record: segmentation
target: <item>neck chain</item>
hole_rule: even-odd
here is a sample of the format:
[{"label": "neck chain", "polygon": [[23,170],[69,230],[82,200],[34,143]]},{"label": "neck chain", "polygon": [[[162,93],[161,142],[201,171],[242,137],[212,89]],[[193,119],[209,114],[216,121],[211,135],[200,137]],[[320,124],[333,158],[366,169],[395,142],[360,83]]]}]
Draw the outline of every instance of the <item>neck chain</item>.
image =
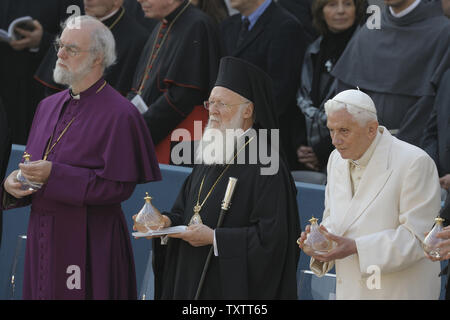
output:
[{"label": "neck chain", "polygon": [[252,141],[254,137],[252,137],[243,145],[235,155],[233,158],[226,166],[214,183],[202,202],[200,203],[200,197],[204,182],[206,175],[206,173],[203,177],[199,190],[197,200],[197,202],[193,209],[194,213],[190,220],[189,225],[199,224],[203,224],[200,214],[199,214],[203,206],[218,183],[221,179],[224,174],[243,149]]},{"label": "neck chain", "polygon": [[[67,131],[73,122],[75,120],[76,116],[74,116],[64,129],[52,146],[51,143],[53,139],[53,133],[51,136],[47,145],[46,150],[44,154],[43,160],[47,160],[49,154],[59,142],[60,140]],[[99,92],[106,86],[107,82],[105,80],[104,83],[96,90],[96,94]],[[80,96],[80,95],[81,94],[77,95]],[[79,99],[78,97],[77,101]]]},{"label": "neck chain", "polygon": [[109,26],[108,27],[111,31],[112,29],[120,20],[123,16],[125,12],[125,10],[122,6],[121,8],[121,12],[120,14],[114,22]]},{"label": "neck chain", "polygon": [[187,8],[190,4],[189,0],[186,5],[180,11],[170,23],[168,28],[161,41],[160,45],[156,48],[156,45],[158,41],[158,36],[160,32],[163,25],[162,22],[158,30],[158,34],[155,38],[151,52],[150,57],[147,64],[142,77],[141,84],[137,93],[139,95],[141,95],[146,81],[148,79],[149,67],[149,66],[153,64],[157,57],[161,48],[166,40],[169,33],[172,27],[176,21]]}]

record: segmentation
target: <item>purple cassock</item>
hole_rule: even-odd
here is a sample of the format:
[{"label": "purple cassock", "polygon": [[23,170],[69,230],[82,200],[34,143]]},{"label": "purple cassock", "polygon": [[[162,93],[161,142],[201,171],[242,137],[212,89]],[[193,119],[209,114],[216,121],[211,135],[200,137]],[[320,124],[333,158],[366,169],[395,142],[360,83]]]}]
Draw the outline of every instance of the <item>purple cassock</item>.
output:
[{"label": "purple cassock", "polygon": [[[68,90],[52,95],[41,102],[37,109],[25,151],[32,155],[32,161],[43,159],[47,149],[55,145],[48,154],[47,160],[52,162],[52,170],[48,182],[27,201],[21,200],[15,206],[31,204],[31,213],[28,228],[23,295],[23,299],[136,299],[136,276],[130,238],[120,203],[129,198],[137,184],[161,179],[161,175],[148,129],[142,117],[133,105],[110,86],[103,78],[77,97],[72,97]],[[4,192],[3,205],[13,198]]]}]

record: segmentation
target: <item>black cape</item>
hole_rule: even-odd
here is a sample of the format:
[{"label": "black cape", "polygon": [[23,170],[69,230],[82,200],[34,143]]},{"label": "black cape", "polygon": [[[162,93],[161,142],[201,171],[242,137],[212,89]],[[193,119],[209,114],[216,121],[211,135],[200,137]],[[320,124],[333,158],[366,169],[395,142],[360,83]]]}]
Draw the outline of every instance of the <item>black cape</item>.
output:
[{"label": "black cape", "polygon": [[146,29],[148,33],[151,33],[158,22],[156,19],[152,19],[145,17],[145,15],[140,4],[135,0],[124,0],[123,6],[126,10],[128,14],[129,15],[138,23]]},{"label": "black cape", "polygon": [[427,119],[430,114],[437,88],[443,73],[450,65],[449,49],[450,45],[450,21],[443,15],[440,1],[426,2],[422,1],[413,11],[401,18],[394,18],[387,7],[383,10],[380,30],[369,30],[365,24],[352,39],[331,74],[339,80],[338,91],[358,87],[370,95],[375,103],[380,123],[390,129],[399,129],[397,137],[408,142],[418,145]]},{"label": "black cape", "polygon": [[[231,206],[226,214],[221,228],[216,229],[216,237],[219,255],[212,257],[201,294],[199,299],[297,299],[296,273],[299,251],[296,242],[300,231],[300,227],[294,182],[284,162],[280,160],[280,168],[276,175],[260,175],[261,164],[231,165],[205,203],[200,213],[204,224],[215,230],[221,206],[229,177],[234,177],[238,179]],[[156,238],[153,242],[154,248],[155,299],[194,299],[196,292],[210,246],[194,247],[182,240],[170,239],[167,247],[161,245]],[[197,165],[184,183],[170,213],[162,213],[169,216],[174,225],[188,224],[193,212],[193,208],[196,203],[202,178],[206,176],[200,199],[202,202],[204,197],[223,170],[224,166]]]},{"label": "black cape", "polygon": [[[147,40],[149,33],[144,27],[137,23],[133,17],[129,15],[125,8],[121,7],[117,13],[103,22],[106,26],[110,28],[116,42],[116,51],[117,59],[115,64],[107,69],[104,76],[108,83],[123,95],[125,95],[130,91],[134,72],[135,71],[138,59]],[[55,67],[57,59],[57,52],[52,48],[50,48],[35,75],[35,79],[48,88],[47,92],[52,94],[65,89],[66,87],[54,82],[53,77],[53,71]]]},{"label": "black cape", "polygon": [[[154,143],[157,144],[163,139],[181,122],[190,114],[194,106],[202,105],[207,98],[216,78],[221,52],[217,27],[214,21],[210,17],[187,1],[183,1],[180,6],[166,17],[168,24],[159,23],[153,31],[142,53],[134,76],[132,92],[127,96],[130,100],[134,98],[144,80],[143,89],[140,93],[149,108],[144,117],[150,130]],[[157,37],[163,38],[167,31],[169,33],[165,41],[155,51],[156,56],[152,64],[148,64]],[[170,28],[168,26],[176,19]]]},{"label": "black cape", "polygon": [[13,142],[19,144],[26,144],[28,134],[37,104],[44,96],[43,88],[32,78],[59,29],[60,20],[61,21],[68,17],[66,10],[69,5],[77,5],[81,7],[83,0],[0,0],[0,28],[7,30],[10,23],[16,18],[28,15],[40,22],[43,27],[44,32],[38,52],[31,52],[27,49],[20,51],[15,51],[6,42],[0,42],[0,96],[2,97],[12,132]]}]

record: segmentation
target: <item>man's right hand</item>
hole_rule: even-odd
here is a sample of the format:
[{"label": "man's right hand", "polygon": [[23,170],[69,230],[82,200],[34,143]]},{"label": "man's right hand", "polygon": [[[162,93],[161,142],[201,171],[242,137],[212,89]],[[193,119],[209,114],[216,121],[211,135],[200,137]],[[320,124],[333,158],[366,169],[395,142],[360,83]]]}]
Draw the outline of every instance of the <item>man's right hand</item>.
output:
[{"label": "man's right hand", "polygon": [[4,188],[6,192],[7,192],[14,197],[18,199],[20,199],[30,195],[37,191],[33,190],[23,190],[21,189],[22,185],[16,178],[19,170],[15,170],[8,176],[4,183]]}]

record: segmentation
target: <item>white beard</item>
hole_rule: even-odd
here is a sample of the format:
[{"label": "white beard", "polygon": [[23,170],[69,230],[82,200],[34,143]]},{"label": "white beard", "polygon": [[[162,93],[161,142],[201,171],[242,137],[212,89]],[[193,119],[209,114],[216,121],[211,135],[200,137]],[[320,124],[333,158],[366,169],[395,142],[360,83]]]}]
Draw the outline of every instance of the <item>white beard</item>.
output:
[{"label": "white beard", "polygon": [[64,85],[68,85],[70,88],[75,83],[79,81],[85,77],[91,70],[94,59],[93,57],[89,56],[79,65],[78,70],[72,71],[59,66],[59,62],[65,65],[59,58],[56,64],[54,69],[53,76],[55,82]]},{"label": "white beard", "polygon": [[219,128],[211,128],[211,120],[216,119],[211,115],[207,126],[196,150],[195,159],[196,163],[202,163],[208,165],[224,165],[232,162],[235,156],[237,148],[240,143],[238,138],[243,132],[242,127],[243,123],[243,119],[240,118],[240,112],[237,112],[226,127],[222,124]]}]

